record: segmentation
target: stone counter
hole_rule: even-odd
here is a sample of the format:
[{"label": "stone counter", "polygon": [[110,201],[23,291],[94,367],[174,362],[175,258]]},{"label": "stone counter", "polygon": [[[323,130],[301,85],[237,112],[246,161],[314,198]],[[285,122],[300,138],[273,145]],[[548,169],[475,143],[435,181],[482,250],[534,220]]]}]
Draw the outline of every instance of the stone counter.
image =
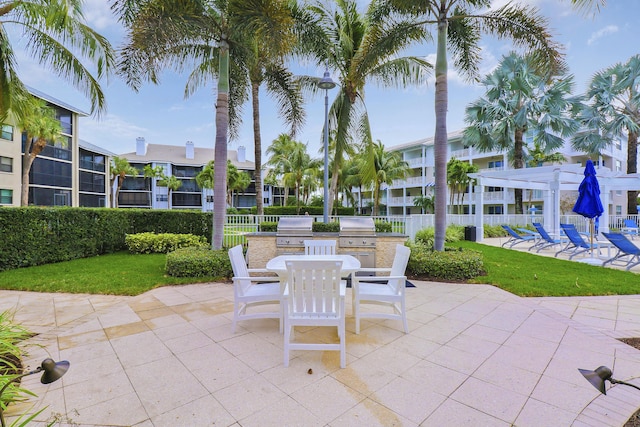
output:
[{"label": "stone counter", "polygon": [[[261,233],[251,233],[245,236],[248,242],[247,259],[249,268],[265,268],[267,262],[271,259],[279,255],[286,253],[303,253],[305,248],[276,248],[276,232],[263,232]],[[375,267],[380,268],[386,268],[391,267],[395,254],[395,248],[397,244],[404,244],[409,238],[405,235],[397,233],[378,233],[376,237],[375,260]],[[336,250],[338,254],[348,254],[357,255],[358,252],[370,252],[371,248],[341,248],[338,243]],[[338,233],[313,233],[313,239],[322,240],[334,240],[338,241],[339,237]]]}]

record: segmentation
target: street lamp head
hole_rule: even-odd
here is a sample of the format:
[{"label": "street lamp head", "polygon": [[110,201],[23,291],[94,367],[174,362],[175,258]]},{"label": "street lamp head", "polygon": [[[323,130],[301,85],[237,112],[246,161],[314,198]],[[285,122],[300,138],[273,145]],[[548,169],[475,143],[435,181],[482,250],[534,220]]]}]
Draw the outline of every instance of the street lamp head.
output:
[{"label": "street lamp head", "polygon": [[336,83],[331,79],[330,74],[328,70],[325,70],[323,78],[317,84],[320,89],[324,89],[326,90],[333,89],[336,85]]}]

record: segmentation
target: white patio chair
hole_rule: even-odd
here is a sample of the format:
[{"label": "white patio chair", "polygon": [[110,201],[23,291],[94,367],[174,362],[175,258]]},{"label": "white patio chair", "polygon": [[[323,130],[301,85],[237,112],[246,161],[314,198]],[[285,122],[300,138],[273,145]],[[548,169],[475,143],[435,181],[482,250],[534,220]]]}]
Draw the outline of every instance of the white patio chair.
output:
[{"label": "white patio chair", "polygon": [[[406,286],[406,277],[405,272],[410,254],[410,248],[399,244],[396,248],[396,254],[391,268],[370,268],[361,269],[360,272],[385,273],[381,276],[364,276],[352,275],[353,309],[356,328],[356,334],[360,334],[360,319],[365,318],[377,318],[402,320],[405,333],[408,333],[408,325],[406,315],[405,290]],[[361,310],[361,305],[376,305],[392,309],[392,312],[385,311],[379,312]]]},{"label": "white patio chair", "polygon": [[304,240],[305,255],[336,255],[336,240]]},{"label": "white patio chair", "polygon": [[[251,276],[250,273],[267,273],[268,271],[264,269],[248,269],[243,253],[241,245],[237,245],[228,251],[234,275],[233,279],[234,291],[234,314],[231,331],[235,333],[236,325],[239,320],[244,320],[264,318],[276,318],[282,320],[282,311],[280,304],[282,293],[280,279],[275,276]],[[276,310],[272,311],[258,311],[247,314],[247,309],[268,304],[276,305]]]},{"label": "white patio chair", "polygon": [[[328,261],[320,260],[314,261],[286,260],[288,277],[284,295],[284,367],[289,366],[290,350],[327,350],[340,351],[340,368],[346,368],[345,322],[345,307],[346,283],[341,280],[342,261]],[[323,326],[336,327],[339,338],[339,343],[316,342],[296,342],[294,335],[296,326]]]}]

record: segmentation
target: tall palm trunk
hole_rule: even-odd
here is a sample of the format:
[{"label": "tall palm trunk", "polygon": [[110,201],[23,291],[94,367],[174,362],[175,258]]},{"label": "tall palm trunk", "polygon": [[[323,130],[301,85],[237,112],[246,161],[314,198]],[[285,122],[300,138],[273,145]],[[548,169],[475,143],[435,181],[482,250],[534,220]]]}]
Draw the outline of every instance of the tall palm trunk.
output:
[{"label": "tall palm trunk", "polygon": [[220,45],[219,62],[219,74],[217,90],[216,115],[215,119],[216,125],[216,134],[214,156],[217,167],[214,168],[214,201],[213,224],[212,249],[217,250],[222,249],[224,238],[224,226],[226,214],[226,197],[227,193],[226,189],[227,185],[226,179],[227,167],[227,139],[229,119],[229,107],[228,103],[229,85],[229,45],[223,40]]},{"label": "tall palm trunk", "polygon": [[261,172],[262,170],[262,153],[261,142],[260,125],[259,102],[259,84],[254,82],[252,84],[252,97],[253,119],[254,148],[255,164],[255,169],[254,176],[256,191],[256,201],[257,215],[261,216],[264,212],[263,205],[263,188]]},{"label": "tall palm trunk", "polygon": [[[522,169],[524,166],[523,154],[524,140],[523,142],[524,129],[520,128],[515,129],[514,142],[514,169]],[[515,202],[515,214],[523,214],[523,191],[521,188],[517,188],[514,190]]]},{"label": "tall palm trunk", "polygon": [[[637,173],[637,156],[638,136],[638,132],[629,132],[628,135],[627,174]],[[637,199],[638,195],[638,191],[627,191],[628,202],[627,213],[631,215],[636,215],[638,211],[637,207],[638,203]]]},{"label": "tall palm trunk", "polygon": [[447,70],[448,66],[446,55],[447,31],[448,23],[446,19],[446,9],[443,1],[438,21],[437,46],[437,52],[435,68],[436,83],[435,94],[435,112],[436,120],[434,140],[435,174],[435,225],[434,250],[443,251],[444,247],[446,228],[446,210],[447,172],[446,168],[447,162],[447,115],[448,103]]}]

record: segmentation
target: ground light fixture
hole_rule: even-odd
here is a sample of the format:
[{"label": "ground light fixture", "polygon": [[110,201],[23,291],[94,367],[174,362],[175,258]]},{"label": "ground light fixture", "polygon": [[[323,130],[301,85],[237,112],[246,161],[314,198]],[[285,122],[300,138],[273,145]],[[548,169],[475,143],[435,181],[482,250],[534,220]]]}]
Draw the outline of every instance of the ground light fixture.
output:
[{"label": "ground light fixture", "polygon": [[[56,381],[64,375],[70,367],[70,363],[66,361],[55,362],[52,358],[45,358],[37,369],[18,375],[10,379],[0,390],[0,398],[7,387],[16,380],[23,377],[43,372],[42,376],[40,380],[42,384],[49,384]],[[2,427],[6,427],[2,408],[0,405],[0,419]]]},{"label": "ground light fixture", "polygon": [[640,390],[640,387],[629,383],[612,378],[612,373],[611,369],[605,366],[599,366],[595,371],[582,369],[578,369],[583,376],[599,391],[606,396],[606,390],[605,385],[606,381],[610,381],[613,384],[621,384],[633,387]]},{"label": "ground light fixture", "polygon": [[328,69],[325,69],[324,76],[317,83],[318,88],[325,90],[325,100],[324,123],[324,198],[323,221],[326,225],[328,222],[328,214],[329,216],[328,207],[329,194],[328,185],[328,167],[329,169],[328,160],[328,143],[329,139],[328,118],[328,91],[336,86],[336,84],[331,78]]}]

